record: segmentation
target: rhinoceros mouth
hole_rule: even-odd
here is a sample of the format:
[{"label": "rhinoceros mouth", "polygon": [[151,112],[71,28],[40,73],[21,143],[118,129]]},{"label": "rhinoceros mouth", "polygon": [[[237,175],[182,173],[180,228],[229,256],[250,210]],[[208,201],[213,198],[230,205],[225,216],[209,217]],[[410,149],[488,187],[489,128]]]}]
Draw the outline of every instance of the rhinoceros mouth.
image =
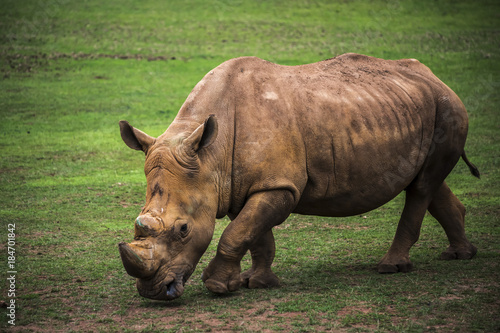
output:
[{"label": "rhinoceros mouth", "polygon": [[183,293],[185,283],[191,274],[192,268],[184,267],[188,270],[174,270],[183,273],[175,273],[173,269],[168,271],[163,279],[159,278],[160,271],[151,279],[137,279],[137,288],[141,296],[151,299],[158,300],[172,300],[180,297]]},{"label": "rhinoceros mouth", "polygon": [[177,278],[171,282],[167,284],[165,284],[166,292],[166,300],[171,300],[179,297],[183,294],[184,288],[184,280],[181,276],[180,282]]}]

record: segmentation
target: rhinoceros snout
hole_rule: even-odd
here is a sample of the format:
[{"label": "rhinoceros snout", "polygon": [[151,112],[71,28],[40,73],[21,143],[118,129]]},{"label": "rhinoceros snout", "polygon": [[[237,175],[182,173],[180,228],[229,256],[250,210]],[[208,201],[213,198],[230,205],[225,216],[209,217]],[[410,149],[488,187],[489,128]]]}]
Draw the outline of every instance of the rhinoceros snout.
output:
[{"label": "rhinoceros snout", "polygon": [[154,277],[146,279],[137,279],[137,288],[141,296],[151,299],[158,300],[172,300],[181,296],[184,291],[184,285],[187,279],[185,277],[191,275],[191,271],[188,267],[186,273],[182,267],[171,267],[170,269],[162,270],[161,267]]},{"label": "rhinoceros snout", "polygon": [[119,250],[123,265],[129,275],[133,277],[145,279],[152,276],[157,270],[159,266],[158,260],[154,258],[154,247],[151,243],[144,241],[136,241],[129,244],[123,242],[119,243]]}]

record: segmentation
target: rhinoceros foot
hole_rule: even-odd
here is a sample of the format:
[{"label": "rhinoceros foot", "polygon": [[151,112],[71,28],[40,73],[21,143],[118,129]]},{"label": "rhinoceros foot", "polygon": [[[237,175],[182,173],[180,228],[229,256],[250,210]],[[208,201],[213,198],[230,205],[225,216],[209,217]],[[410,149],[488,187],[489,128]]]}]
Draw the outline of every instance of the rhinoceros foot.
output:
[{"label": "rhinoceros foot", "polygon": [[278,287],[280,284],[279,278],[270,270],[255,271],[251,269],[241,274],[241,277],[243,281],[244,286],[251,289],[265,288],[269,288]]},{"label": "rhinoceros foot", "polygon": [[228,262],[221,259],[216,256],[205,269],[202,274],[202,279],[206,286],[210,291],[218,294],[222,294],[238,290],[243,284],[240,273],[241,269],[239,263]]},{"label": "rhinoceros foot", "polygon": [[205,285],[207,289],[214,293],[219,294],[223,294],[228,292],[232,292],[237,290],[241,287],[243,283],[241,279],[233,279],[228,281],[224,281],[218,280],[214,278],[211,278],[204,281]]},{"label": "rhinoceros foot", "polygon": [[413,265],[408,257],[398,258],[392,258],[386,255],[379,263],[377,267],[379,273],[385,274],[402,272],[405,273],[412,271]]},{"label": "rhinoceros foot", "polygon": [[474,257],[477,252],[477,248],[473,245],[469,243],[465,246],[461,247],[457,247],[449,246],[447,250],[441,253],[441,259],[445,260],[464,259],[470,259]]}]

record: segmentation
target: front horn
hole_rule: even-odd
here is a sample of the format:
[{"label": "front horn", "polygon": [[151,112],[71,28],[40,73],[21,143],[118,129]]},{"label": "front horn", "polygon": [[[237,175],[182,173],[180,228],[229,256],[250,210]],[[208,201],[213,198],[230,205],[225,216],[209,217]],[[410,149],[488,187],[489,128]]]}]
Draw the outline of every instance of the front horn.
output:
[{"label": "front horn", "polygon": [[142,241],[135,241],[129,244],[122,242],[118,245],[121,258],[124,267],[130,276],[137,278],[145,279],[152,276],[157,270],[159,266],[158,261],[153,259],[153,246],[151,243]]}]

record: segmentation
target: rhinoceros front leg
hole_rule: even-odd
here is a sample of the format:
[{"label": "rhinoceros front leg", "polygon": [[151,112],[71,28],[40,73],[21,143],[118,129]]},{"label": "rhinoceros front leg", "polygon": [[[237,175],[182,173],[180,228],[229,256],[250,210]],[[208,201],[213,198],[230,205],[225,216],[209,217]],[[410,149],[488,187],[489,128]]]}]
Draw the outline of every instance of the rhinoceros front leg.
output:
[{"label": "rhinoceros front leg", "polygon": [[272,272],[271,267],[275,254],[275,243],[272,230],[267,231],[261,238],[251,245],[250,249],[252,260],[252,267],[241,275],[245,286],[251,289],[256,288],[270,288],[279,286],[279,278]]},{"label": "rhinoceros front leg", "polygon": [[240,260],[251,247],[255,250],[259,243],[267,244],[267,258],[257,255],[256,270],[255,280],[257,284],[258,277],[263,275],[267,270],[262,262],[271,259],[274,255],[274,240],[273,244],[272,255],[269,255],[269,235],[271,228],[283,222],[289,215],[295,205],[292,193],[286,190],[277,190],[255,193],[249,198],[241,211],[225,230],[219,242],[216,255],[204,271],[202,275],[202,279],[209,290],[216,293],[224,293],[237,290],[244,284],[241,274]]}]

